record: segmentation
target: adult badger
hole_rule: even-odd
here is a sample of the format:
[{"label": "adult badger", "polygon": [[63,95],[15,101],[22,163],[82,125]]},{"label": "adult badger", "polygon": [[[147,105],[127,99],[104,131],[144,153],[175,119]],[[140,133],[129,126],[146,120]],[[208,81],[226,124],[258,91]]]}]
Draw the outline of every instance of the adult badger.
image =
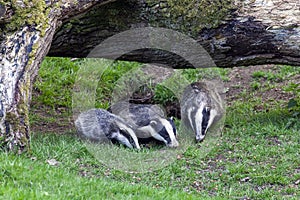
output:
[{"label": "adult badger", "polygon": [[163,110],[157,105],[145,104],[135,104],[122,101],[111,106],[111,111],[115,114],[120,116],[128,123],[133,127],[135,132],[137,136],[140,141],[151,138],[164,142],[168,147],[178,147],[179,145],[177,140],[176,135],[177,134],[175,124],[172,118],[168,119],[165,118]]},{"label": "adult badger", "polygon": [[131,148],[141,149],[140,148],[137,137],[131,127],[121,118],[105,110],[101,109],[91,109],[87,111],[82,113],[81,113],[75,121],[75,125],[78,131],[78,133],[81,137],[97,142],[106,142],[111,141],[114,143],[119,143]]},{"label": "adult badger", "polygon": [[188,128],[192,129],[196,136],[196,141],[198,142],[202,141],[205,137],[208,130],[214,122],[218,121],[222,116],[224,111],[224,107],[220,96],[217,91],[213,89],[209,89],[209,83],[212,88],[214,86],[208,81],[206,82],[195,82],[189,85],[184,89],[181,101],[181,118],[183,122]]}]

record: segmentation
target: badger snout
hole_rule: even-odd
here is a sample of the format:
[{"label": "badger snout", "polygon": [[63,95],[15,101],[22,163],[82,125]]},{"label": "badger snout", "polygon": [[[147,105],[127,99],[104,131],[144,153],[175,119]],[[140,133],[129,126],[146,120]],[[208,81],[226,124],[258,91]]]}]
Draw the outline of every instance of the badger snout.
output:
[{"label": "badger snout", "polygon": [[206,135],[196,135],[196,142],[202,142],[204,140],[205,136]]},{"label": "badger snout", "polygon": [[177,140],[168,144],[167,145],[168,147],[175,148],[179,146],[179,144]]}]

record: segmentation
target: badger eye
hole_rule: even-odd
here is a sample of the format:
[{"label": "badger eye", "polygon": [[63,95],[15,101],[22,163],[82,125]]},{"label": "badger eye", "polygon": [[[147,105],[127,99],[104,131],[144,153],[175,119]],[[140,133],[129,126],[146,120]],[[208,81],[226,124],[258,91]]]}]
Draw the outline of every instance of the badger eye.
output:
[{"label": "badger eye", "polygon": [[205,111],[208,112],[212,109],[211,108],[207,106],[206,108],[205,106]]},{"label": "badger eye", "polygon": [[174,121],[174,119],[172,115],[169,119],[171,120],[169,121]]},{"label": "badger eye", "polygon": [[120,128],[120,132],[123,133],[127,133],[127,130],[123,128]]}]

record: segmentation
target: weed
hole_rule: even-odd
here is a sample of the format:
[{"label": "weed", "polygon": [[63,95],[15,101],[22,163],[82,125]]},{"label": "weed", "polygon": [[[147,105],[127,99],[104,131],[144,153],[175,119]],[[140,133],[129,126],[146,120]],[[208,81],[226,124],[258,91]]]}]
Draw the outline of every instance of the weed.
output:
[{"label": "weed", "polygon": [[[107,109],[109,107],[109,103],[111,99],[111,97],[114,91],[119,89],[120,85],[117,85],[117,80],[118,80],[128,72],[141,66],[139,63],[127,62],[119,62],[117,61],[113,63],[113,65],[107,68],[102,75],[98,83],[98,86],[96,92],[96,102],[95,107],[99,108],[103,108]],[[124,94],[123,93],[122,88],[120,93]]]},{"label": "weed", "polygon": [[158,104],[166,105],[167,102],[173,102],[178,100],[173,92],[167,88],[161,85],[157,85],[154,90],[155,95],[154,97],[154,101]]},{"label": "weed", "polygon": [[193,82],[203,79],[213,79],[215,78],[220,79],[223,81],[228,81],[229,79],[227,75],[228,75],[228,69],[222,68],[199,68],[195,69],[186,69],[182,70],[182,73],[185,78],[190,81]]},{"label": "weed", "polygon": [[290,120],[287,125],[287,127],[290,127],[296,124],[300,117],[300,83],[290,83],[288,86],[284,87],[284,90],[288,92],[293,92],[295,96],[295,98],[290,99],[287,106],[289,110],[290,110],[292,114],[292,118],[290,118]]},{"label": "weed", "polygon": [[255,81],[254,81],[250,83],[251,88],[254,90],[258,90],[261,86],[261,84],[259,82]]}]

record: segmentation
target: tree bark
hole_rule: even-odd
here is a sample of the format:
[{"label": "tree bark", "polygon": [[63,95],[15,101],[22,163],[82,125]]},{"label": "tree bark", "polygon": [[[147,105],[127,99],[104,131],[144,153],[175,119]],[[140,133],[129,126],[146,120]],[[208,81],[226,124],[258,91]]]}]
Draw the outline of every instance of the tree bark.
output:
[{"label": "tree bark", "polygon": [[[56,29],[67,15],[70,16],[77,14],[87,9],[95,4],[109,2],[104,0],[100,0],[89,3],[85,1],[80,1],[76,4],[71,2],[63,4],[55,4],[48,1],[38,1],[32,4],[26,2],[28,1],[5,2],[1,4],[1,9],[5,8],[6,12],[2,14],[0,22],[1,34],[0,72],[0,147],[12,151],[20,153],[29,148],[30,134],[28,112],[31,95],[33,81],[37,74],[40,64],[44,57],[48,52]],[[34,21],[26,20],[29,16]]]},{"label": "tree bark", "polygon": [[[160,3],[147,7],[146,1],[138,0],[140,1],[118,1],[99,7],[93,9],[84,15],[74,18],[70,21],[66,22],[55,34],[48,56],[86,57],[93,48],[108,38],[118,33],[133,28],[141,28],[149,26],[158,26],[177,30],[194,38],[211,56],[218,67],[229,67],[245,65],[249,65],[266,64],[270,63],[279,64],[300,65],[300,27],[299,29],[300,20],[299,1],[293,0],[282,2],[278,0],[258,1],[249,1],[247,4],[242,1],[236,1],[236,5],[233,5],[226,14],[226,18],[222,19],[215,19],[220,21],[218,25],[212,28],[213,20],[208,24],[200,25],[187,29],[188,24],[183,27],[177,26],[180,23],[192,24],[193,20],[197,21],[197,19],[188,20],[180,22],[180,17],[172,17],[175,13],[168,13],[167,18],[160,10],[168,8],[165,4]],[[168,64],[176,68],[193,67],[182,58],[171,53],[154,49],[141,49],[129,53],[118,58],[122,60],[137,61],[146,63],[153,62],[157,63]],[[192,29],[197,27],[196,31]]]},{"label": "tree bark", "polygon": [[[0,67],[0,146],[10,150],[21,152],[28,149],[30,136],[28,112],[33,80],[38,72],[39,66],[45,55],[54,56],[85,57],[97,45],[113,35],[133,28],[154,27],[162,27],[176,30],[193,38],[204,47],[219,67],[230,67],[238,65],[249,65],[271,63],[300,65],[300,31],[299,2],[295,0],[290,0],[282,2],[278,0],[258,1],[244,1],[216,0],[212,2],[208,0],[184,0],[180,1],[172,0],[98,0],[88,1],[82,0],[30,1],[21,0],[17,1],[0,0]],[[173,53],[156,49],[139,49],[123,55],[117,59],[168,64],[174,67],[192,67],[190,63]],[[110,58],[110,54],[105,56]]]}]

